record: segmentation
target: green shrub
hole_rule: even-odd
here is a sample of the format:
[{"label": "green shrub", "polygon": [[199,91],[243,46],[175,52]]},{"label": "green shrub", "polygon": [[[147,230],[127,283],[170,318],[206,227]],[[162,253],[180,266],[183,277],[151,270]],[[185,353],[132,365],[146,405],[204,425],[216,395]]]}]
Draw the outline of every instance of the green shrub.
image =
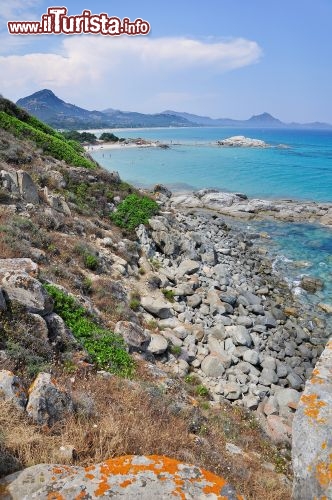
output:
[{"label": "green shrub", "polygon": [[11,116],[4,111],[0,111],[0,127],[10,132],[17,137],[27,139],[34,141],[37,145],[43,149],[44,153],[48,154],[58,159],[63,160],[67,163],[76,166],[90,168],[95,168],[95,164],[83,156],[74,149],[73,146],[60,135],[47,126],[44,127],[42,123],[37,120],[37,126],[34,118],[29,119],[28,122],[22,121],[14,116]]},{"label": "green shrub", "polygon": [[209,396],[209,392],[207,388],[204,386],[200,384],[195,389],[195,391],[196,395],[201,397],[206,398]]},{"label": "green shrub", "polygon": [[173,303],[174,301],[174,292],[171,290],[166,289],[162,289],[162,292],[165,298],[169,301]]},{"label": "green shrub", "polygon": [[111,214],[111,218],[114,223],[120,227],[132,230],[141,224],[147,224],[150,217],[151,217],[157,213],[159,209],[158,204],[153,200],[146,196],[139,196],[136,194],[130,194],[117,206],[117,211]]},{"label": "green shrub", "polygon": [[200,383],[200,381],[198,377],[194,374],[190,374],[185,377],[185,382],[192,386],[199,385]]},{"label": "green shrub", "polygon": [[179,357],[181,354],[181,347],[179,346],[171,345],[170,349],[169,349],[170,351],[175,357]]},{"label": "green shrub", "polygon": [[98,259],[95,255],[87,253],[84,256],[84,263],[85,267],[91,270],[96,270],[99,264],[99,260]]},{"label": "green shrub", "polygon": [[81,143],[87,142],[91,144],[95,144],[97,142],[97,138],[94,133],[85,132],[81,132],[81,133],[75,130],[70,130],[72,131],[66,131],[62,132],[62,136],[63,135],[65,139],[76,142]]},{"label": "green shrub", "polygon": [[68,295],[54,285],[46,284],[45,288],[54,300],[54,311],[61,316],[67,326],[72,332],[75,337],[80,341],[91,357],[97,368],[103,369],[120,375],[128,377],[132,376],[134,369],[134,364],[132,359],[126,350],[124,341],[122,337],[114,333],[99,326],[94,318],[88,315],[84,308],[77,304],[74,298]]},{"label": "green shrub", "polygon": [[101,140],[107,142],[118,142],[119,140],[119,138],[112,133],[106,132],[105,132],[101,134],[100,139]]}]

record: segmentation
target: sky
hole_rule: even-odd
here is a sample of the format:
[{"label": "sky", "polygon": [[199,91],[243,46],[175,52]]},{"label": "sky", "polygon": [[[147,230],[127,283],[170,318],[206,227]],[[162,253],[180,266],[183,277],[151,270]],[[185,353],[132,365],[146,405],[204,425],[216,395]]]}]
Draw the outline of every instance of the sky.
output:
[{"label": "sky", "polygon": [[111,16],[133,20],[140,18],[149,22],[151,29],[149,35],[108,37],[97,35],[9,35],[6,21],[39,20],[49,7],[58,5],[42,0],[0,0],[0,94],[14,101],[44,88],[50,89],[61,99],[85,108],[101,110],[110,108],[147,113],[155,113],[167,110],[183,111],[216,118],[246,119],[253,115],[268,112],[285,122],[295,121],[303,123],[317,121],[332,123],[332,0],[166,0],[122,0],[118,2],[103,0],[68,0],[60,4],[68,8],[68,15],[80,15],[85,8],[91,10],[93,14],[106,13]]}]

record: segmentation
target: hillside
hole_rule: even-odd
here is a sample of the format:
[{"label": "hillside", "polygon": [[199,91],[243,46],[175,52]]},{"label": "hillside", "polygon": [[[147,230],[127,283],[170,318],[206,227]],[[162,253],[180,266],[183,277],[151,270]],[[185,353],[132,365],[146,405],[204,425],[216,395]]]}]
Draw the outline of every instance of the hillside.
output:
[{"label": "hillside", "polygon": [[45,89],[26,97],[22,98],[17,101],[17,105],[41,120],[56,128],[75,129],[102,128],[129,127],[152,127],[187,126],[191,124],[186,119],[169,114],[146,114],[114,110],[96,111],[90,111],[65,102],[57,97],[51,90]]},{"label": "hillside", "polygon": [[[40,464],[64,464],[32,468],[0,481],[0,494],[19,499],[21,493],[37,487],[30,477],[48,477],[47,484],[39,484],[41,496],[65,494],[72,486],[81,498],[87,487],[95,499],[111,489],[109,477],[120,473],[119,496],[136,481],[147,484],[144,474],[162,470],[157,480],[170,479],[178,497],[182,488],[202,488],[206,499],[215,491],[220,497],[273,500],[290,499],[292,474],[290,462],[291,425],[303,388],[327,342],[324,317],[312,318],[291,295],[285,283],[273,274],[270,260],[254,246],[252,240],[217,214],[173,209],[169,190],[159,185],[149,194],[123,183],[116,172],[107,172],[83,154],[81,148],[2,98],[0,132],[0,477]],[[191,471],[189,485],[184,485],[182,470]],[[71,470],[81,482],[71,483]],[[191,469],[175,461],[197,466]]]},{"label": "hillside", "polygon": [[109,108],[102,111],[90,111],[65,102],[57,97],[51,90],[44,89],[17,101],[17,105],[24,109],[36,117],[54,127],[68,129],[119,128],[162,127],[195,127],[200,126],[242,128],[287,128],[330,129],[332,125],[318,122],[306,124],[295,123],[285,123],[267,113],[252,116],[247,120],[237,120],[229,118],[220,118],[214,119],[207,116],[201,116],[190,113],[169,110],[153,114],[146,114]]}]

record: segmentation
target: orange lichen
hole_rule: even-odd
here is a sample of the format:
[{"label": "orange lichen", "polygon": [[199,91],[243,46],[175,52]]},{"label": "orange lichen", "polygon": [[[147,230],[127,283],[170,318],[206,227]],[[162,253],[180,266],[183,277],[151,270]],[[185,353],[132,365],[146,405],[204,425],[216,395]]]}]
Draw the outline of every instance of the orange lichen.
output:
[{"label": "orange lichen", "polygon": [[305,415],[309,417],[312,421],[316,421],[318,423],[325,423],[327,419],[319,417],[320,409],[328,405],[325,401],[320,401],[318,396],[316,395],[318,394],[312,394],[310,395],[302,395],[301,400],[300,400],[306,407],[304,411]]},{"label": "orange lichen", "polygon": [[61,468],[53,467],[52,471],[54,475],[55,474],[59,474],[63,473],[63,469]]},{"label": "orange lichen", "polygon": [[331,483],[332,485],[332,462],[328,463],[324,462],[321,462],[317,464],[316,469],[316,478],[318,482],[323,488],[327,488]]},{"label": "orange lichen", "polygon": [[105,476],[103,476],[100,482],[98,487],[94,492],[95,496],[98,497],[104,495],[110,488],[110,487]]},{"label": "orange lichen", "polygon": [[119,486],[123,488],[125,488],[130,485],[134,482],[134,479],[128,479],[126,480],[121,483],[120,484]]},{"label": "orange lichen", "polygon": [[85,492],[86,491],[82,491],[77,495],[75,496],[75,500],[85,500],[87,496]]},{"label": "orange lichen", "polygon": [[312,374],[312,378],[311,376],[310,382],[313,384],[320,384],[320,385],[325,383],[325,381],[323,377],[321,375],[320,371],[317,367],[313,370]]},{"label": "orange lichen", "polygon": [[65,498],[60,493],[56,492],[49,492],[47,496],[47,500],[65,500]]},{"label": "orange lichen", "polygon": [[[177,498],[185,499],[184,487],[186,480],[182,475],[181,463],[176,460],[162,456],[151,455],[146,457],[143,463],[137,463],[137,457],[133,456],[126,456],[108,460],[99,465],[100,478],[94,493],[95,497],[100,497],[107,494],[111,488],[109,482],[110,476],[122,476],[122,482],[118,483],[122,488],[126,488],[135,482],[135,476],[142,472],[150,472],[156,476],[159,480],[167,480],[168,477],[173,481],[174,487],[172,494]],[[227,484],[225,479],[205,470],[198,468],[199,474],[194,478],[190,478],[190,483],[201,483],[202,491],[206,494],[214,494],[220,500],[227,498],[221,495],[222,488]],[[95,471],[96,466],[89,466],[84,469],[86,479],[91,480],[96,479],[96,473],[92,475],[91,471]],[[53,474],[60,474],[66,471],[65,467],[53,467]],[[86,497],[83,491],[75,497],[75,500],[82,500]],[[61,497],[49,497],[48,500],[60,500]],[[244,497],[236,496],[239,500]]]},{"label": "orange lichen", "polygon": [[326,441],[325,440],[322,444],[322,449],[326,449],[327,445]]}]

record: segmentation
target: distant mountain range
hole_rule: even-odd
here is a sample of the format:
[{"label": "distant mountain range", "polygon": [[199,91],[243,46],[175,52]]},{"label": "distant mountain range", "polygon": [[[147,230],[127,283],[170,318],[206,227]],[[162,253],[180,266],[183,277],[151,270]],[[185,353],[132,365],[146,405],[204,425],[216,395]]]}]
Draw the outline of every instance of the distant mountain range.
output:
[{"label": "distant mountain range", "polygon": [[293,123],[287,124],[267,113],[252,116],[249,120],[237,120],[226,118],[215,119],[188,113],[169,110],[156,114],[146,114],[134,112],[126,112],[110,108],[102,111],[90,111],[66,102],[57,97],[51,90],[44,89],[17,101],[17,105],[23,108],[41,120],[56,128],[71,129],[110,128],[169,127],[187,127],[200,126],[242,128],[307,128],[332,129],[332,125],[318,122],[306,124]]}]

